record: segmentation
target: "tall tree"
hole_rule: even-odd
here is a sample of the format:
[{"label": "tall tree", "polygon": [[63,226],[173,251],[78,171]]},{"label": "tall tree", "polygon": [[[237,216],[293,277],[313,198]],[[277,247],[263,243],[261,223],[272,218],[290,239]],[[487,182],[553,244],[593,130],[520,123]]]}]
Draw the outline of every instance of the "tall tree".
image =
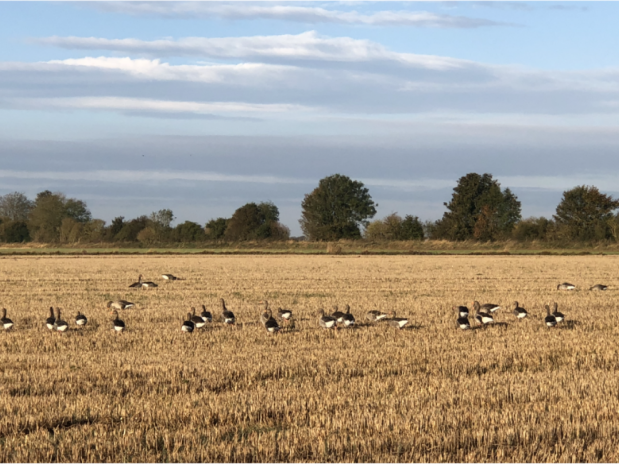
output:
[{"label": "tall tree", "polygon": [[18,192],[15,192],[0,196],[0,218],[5,218],[14,221],[27,221],[29,214],[33,207],[33,202],[26,197],[23,193]]},{"label": "tall tree", "polygon": [[271,202],[263,202],[259,204],[253,203],[248,203],[237,209],[231,218],[227,221],[224,235],[227,239],[236,240],[265,239],[270,238],[281,238],[281,229],[278,227],[279,211],[276,205]]},{"label": "tall tree", "polygon": [[302,229],[307,238],[311,240],[337,240],[343,238],[361,238],[360,226],[367,226],[369,221],[376,213],[376,205],[362,182],[355,181],[344,175],[336,174],[319,180],[319,186],[309,194],[306,194],[302,203],[302,216],[299,221]]},{"label": "tall tree", "polygon": [[564,236],[569,239],[587,240],[596,239],[604,239],[612,237],[611,222],[613,218],[613,211],[619,208],[619,200],[615,200],[611,196],[601,193],[597,187],[581,185],[564,192],[561,201],[557,207],[554,218]]},{"label": "tall tree", "polygon": [[210,219],[206,224],[205,229],[206,238],[212,240],[217,240],[223,238],[226,230],[227,226],[229,220],[225,218]]},{"label": "tall tree", "polygon": [[465,240],[475,238],[482,240],[493,240],[510,233],[514,226],[521,217],[521,205],[516,196],[508,189],[501,191],[500,184],[488,174],[469,173],[458,180],[450,203],[444,203],[448,210],[433,228],[433,238],[439,238],[451,240]]},{"label": "tall tree", "polygon": [[85,223],[91,220],[91,214],[86,205],[83,201],[71,198],[67,199],[65,195],[61,193],[53,193],[47,190],[38,194],[29,215],[29,226],[34,234],[35,240],[43,242],[54,242],[59,240],[60,236],[60,230],[62,223],[65,218],[69,218],[78,223]]}]

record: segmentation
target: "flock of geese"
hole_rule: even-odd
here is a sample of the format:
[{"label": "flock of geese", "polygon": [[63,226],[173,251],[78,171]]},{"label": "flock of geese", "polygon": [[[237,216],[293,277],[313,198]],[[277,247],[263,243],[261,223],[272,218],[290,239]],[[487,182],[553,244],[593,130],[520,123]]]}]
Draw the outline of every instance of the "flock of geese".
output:
[{"label": "flock of geese", "polygon": [[[292,330],[295,326],[292,310],[279,308],[274,316],[268,302],[264,300],[264,309],[260,312],[259,321],[270,335],[277,333],[284,327]],[[329,329],[351,328],[355,326],[356,320],[350,310],[350,306],[346,305],[344,313],[334,306],[332,314],[326,314],[323,308],[318,312],[318,324],[320,328]],[[213,315],[202,304],[202,311],[198,316],[193,306],[181,326],[181,332],[192,333],[196,329],[202,329],[213,322]],[[385,313],[375,310],[366,312],[365,319],[371,323],[383,322],[397,329],[403,329],[409,322],[408,318],[396,317],[395,311]],[[488,303],[481,305],[475,300],[472,304],[474,311],[474,320],[480,327],[495,324],[493,313],[501,309],[500,305]],[[107,301],[107,308],[111,309],[113,328],[116,332],[123,332],[127,326],[119,317],[118,311],[133,308],[135,304],[127,300]],[[69,325],[62,317],[61,309],[50,307],[46,325],[49,330],[62,333],[68,331]],[[558,305],[555,301],[552,313],[549,305],[545,305],[546,315],[544,322],[547,327],[555,327],[565,320],[565,315],[558,311]],[[452,306],[457,313],[457,326],[463,330],[471,329],[468,306]],[[233,312],[227,309],[224,299],[220,298],[221,319],[224,325],[235,326],[236,318]],[[519,321],[528,316],[528,312],[515,300],[512,313]],[[154,288],[159,286],[155,283],[143,280],[141,273],[137,281],[128,288]],[[11,330],[15,324],[7,316],[7,310],[3,307],[0,322],[5,330]],[[83,328],[88,322],[87,316],[78,311],[74,319],[76,327]],[[576,286],[565,282],[557,286],[557,290],[575,290]],[[167,281],[185,280],[170,274],[163,274],[162,278]],[[599,284],[589,288],[593,291],[605,291],[609,287]]]}]

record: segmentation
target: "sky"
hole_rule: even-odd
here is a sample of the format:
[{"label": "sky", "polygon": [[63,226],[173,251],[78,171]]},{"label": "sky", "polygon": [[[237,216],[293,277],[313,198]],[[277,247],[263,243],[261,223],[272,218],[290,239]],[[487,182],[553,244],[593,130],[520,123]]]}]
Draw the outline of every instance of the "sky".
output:
[{"label": "sky", "polygon": [[211,218],[228,217],[246,202],[272,201],[279,207],[281,220],[298,236],[302,199],[326,176],[339,173],[364,182],[378,206],[377,219],[395,212],[434,221],[442,216],[458,178],[470,172],[489,173],[519,196],[524,217],[552,215],[564,191],[578,185],[591,185],[619,197],[619,36],[616,32],[619,2],[251,2],[0,2],[0,195],[19,190],[32,197],[46,188],[86,201],[95,218],[134,217],[165,208],[173,209],[177,223],[190,220],[203,224]]}]

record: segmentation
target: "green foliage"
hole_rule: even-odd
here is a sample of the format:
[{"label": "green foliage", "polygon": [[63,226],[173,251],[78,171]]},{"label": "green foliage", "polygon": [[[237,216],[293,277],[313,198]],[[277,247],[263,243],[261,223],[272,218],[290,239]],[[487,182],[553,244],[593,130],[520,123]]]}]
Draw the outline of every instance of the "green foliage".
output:
[{"label": "green foliage", "polygon": [[194,222],[189,221],[185,221],[184,223],[178,224],[174,230],[173,239],[178,242],[194,242],[201,241],[205,239],[205,233],[203,228],[198,224]]},{"label": "green foliage", "polygon": [[513,238],[520,241],[547,240],[554,238],[556,226],[554,222],[544,217],[535,218],[534,216],[520,221],[516,224],[513,230],[512,235]]},{"label": "green foliage", "polygon": [[364,234],[367,239],[374,240],[423,240],[424,236],[423,227],[417,216],[407,215],[403,220],[396,212],[380,220],[373,221],[367,226]]},{"label": "green foliage", "polygon": [[400,229],[399,240],[422,240],[425,238],[423,225],[417,216],[406,215],[404,219],[401,224]]},{"label": "green foliage", "polygon": [[156,212],[151,213],[149,218],[155,227],[156,228],[166,229],[171,227],[171,224],[175,218],[171,209],[163,209]]},{"label": "green foliage", "polygon": [[139,217],[127,222],[125,222],[122,228],[115,237],[115,241],[124,242],[133,242],[137,241],[137,236],[143,229],[147,227],[149,223],[149,219],[145,216],[141,216]]},{"label": "green foliage", "polygon": [[18,192],[15,192],[0,196],[0,218],[4,218],[13,221],[19,221],[24,222],[28,220],[28,217],[34,205],[32,201],[27,198],[23,193]]},{"label": "green foliage", "polygon": [[61,227],[64,219],[70,219],[78,223],[85,223],[91,220],[91,215],[84,202],[76,199],[67,199],[65,195],[61,193],[53,193],[48,190],[38,193],[29,217],[29,226],[36,240],[40,242],[55,242],[60,239]]},{"label": "green foliage", "polygon": [[470,173],[459,179],[450,203],[444,203],[448,210],[433,228],[432,238],[454,240],[465,240],[475,238],[481,240],[495,240],[509,235],[515,225],[521,219],[521,205],[514,194],[508,189],[501,191],[500,184],[489,174],[480,175],[475,173]]},{"label": "green foliage", "polygon": [[583,185],[564,192],[561,202],[556,209],[556,213],[553,217],[560,228],[560,232],[563,237],[572,240],[602,240],[613,237],[613,228],[612,223],[614,219],[613,211],[619,208],[619,200],[614,200],[611,196],[601,193],[596,187]]},{"label": "green foliage", "polygon": [[343,238],[360,238],[360,226],[368,227],[368,220],[376,214],[376,206],[371,197],[368,190],[361,182],[352,180],[346,176],[336,174],[320,180],[318,187],[304,197],[302,204],[302,217],[299,222],[304,233],[309,240],[322,240],[331,241]]},{"label": "green foliage", "polygon": [[259,204],[252,203],[248,203],[237,209],[231,218],[227,221],[227,225],[224,235],[226,239],[239,241],[255,239],[262,239],[277,238],[272,235],[281,235],[282,229],[274,226],[278,224],[279,214],[278,208],[272,202],[264,202]]},{"label": "green foliage", "polygon": [[151,245],[155,244],[158,240],[157,232],[155,230],[152,226],[148,226],[140,231],[137,236],[137,240],[141,243],[145,245]]},{"label": "green foliage", "polygon": [[207,239],[212,240],[218,240],[224,237],[229,219],[221,218],[212,219],[207,222],[205,229],[205,234]]},{"label": "green foliage", "polygon": [[21,243],[30,241],[30,236],[28,226],[25,221],[8,221],[0,223],[0,241],[7,243]]},{"label": "green foliage", "polygon": [[123,228],[125,224],[123,216],[118,216],[112,220],[111,224],[108,228],[106,232],[106,239],[112,242],[115,238]]}]

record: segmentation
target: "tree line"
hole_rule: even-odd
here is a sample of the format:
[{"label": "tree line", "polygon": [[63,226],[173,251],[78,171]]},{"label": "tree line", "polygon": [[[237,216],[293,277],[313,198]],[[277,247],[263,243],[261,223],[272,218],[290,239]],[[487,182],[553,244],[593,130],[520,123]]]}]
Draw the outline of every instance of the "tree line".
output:
[{"label": "tree line", "polygon": [[[338,174],[322,178],[315,189],[303,197],[300,224],[305,239],[313,241],[334,241],[342,239],[365,239],[374,241],[431,239],[455,241],[472,240],[487,241],[508,240],[531,241],[619,241],[619,201],[601,192],[594,186],[578,186],[564,192],[553,218],[521,218],[521,202],[509,188],[502,189],[498,181],[490,174],[469,173],[458,180],[450,202],[444,202],[447,209],[440,220],[423,222],[412,214],[402,216],[396,213],[374,220],[377,205],[363,183]],[[84,200],[66,197],[63,193],[44,190],[32,200],[22,193],[16,192],[0,196],[0,241],[7,243],[39,242],[44,243],[139,243],[146,245],[173,243],[195,243],[211,241],[286,240],[290,239],[290,229],[279,222],[279,210],[273,202],[248,203],[240,207],[228,218],[214,218],[203,224],[187,221],[172,227],[175,217],[169,208],[128,220],[121,216],[114,218],[108,226],[104,220],[94,219]]]}]

